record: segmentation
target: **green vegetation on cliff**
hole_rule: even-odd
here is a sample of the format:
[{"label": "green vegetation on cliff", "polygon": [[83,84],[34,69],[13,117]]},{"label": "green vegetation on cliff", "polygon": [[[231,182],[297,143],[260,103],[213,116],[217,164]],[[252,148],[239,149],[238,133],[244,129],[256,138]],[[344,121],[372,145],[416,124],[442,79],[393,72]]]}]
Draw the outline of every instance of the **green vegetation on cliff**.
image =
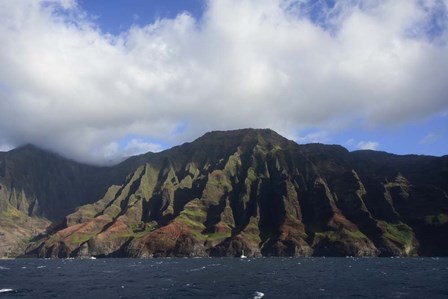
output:
[{"label": "green vegetation on cliff", "polygon": [[[129,256],[139,257],[187,255],[239,256],[243,249],[248,255],[289,256],[312,255],[413,255],[418,253],[448,255],[448,222],[447,157],[399,156],[370,151],[350,152],[339,146],[317,144],[299,145],[270,130],[245,129],[233,131],[208,133],[195,141],[158,153],[134,157],[114,167],[97,167],[79,164],[33,147],[26,147],[4,154],[0,180],[0,232],[7,233],[25,231],[16,237],[28,240],[43,230],[33,230],[29,224],[45,215],[58,224],[42,242],[32,246],[30,254],[41,256]],[[19,254],[23,253],[26,242],[21,240],[21,249],[9,249]],[[59,223],[65,217],[65,226]]]}]

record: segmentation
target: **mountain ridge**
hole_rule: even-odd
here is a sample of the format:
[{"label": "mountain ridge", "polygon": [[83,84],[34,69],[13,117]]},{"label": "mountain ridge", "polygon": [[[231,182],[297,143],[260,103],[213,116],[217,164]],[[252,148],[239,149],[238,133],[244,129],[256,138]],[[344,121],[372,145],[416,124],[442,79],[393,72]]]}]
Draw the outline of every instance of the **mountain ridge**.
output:
[{"label": "mountain ridge", "polygon": [[361,256],[392,255],[447,255],[448,200],[446,187],[448,182],[447,157],[405,156],[365,151],[350,152],[341,146],[316,144],[300,145],[283,137],[270,129],[241,129],[243,130],[209,132],[195,140],[158,153],[149,153],[136,158],[115,172],[114,179],[104,180],[103,193],[85,204],[79,204],[74,212],[65,214],[65,223],[29,247],[26,254],[44,257],[91,256],[107,257],[118,256],[142,257],[159,256],[238,256],[243,251],[250,256],[351,255]]}]

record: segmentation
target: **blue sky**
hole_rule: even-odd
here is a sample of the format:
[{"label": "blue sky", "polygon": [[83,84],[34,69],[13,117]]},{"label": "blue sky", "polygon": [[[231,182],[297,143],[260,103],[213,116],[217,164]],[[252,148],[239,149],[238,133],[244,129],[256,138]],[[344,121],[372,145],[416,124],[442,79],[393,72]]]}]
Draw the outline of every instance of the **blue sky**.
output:
[{"label": "blue sky", "polygon": [[158,151],[194,139],[211,130],[227,130],[249,127],[270,128],[299,143],[318,142],[343,145],[350,150],[373,149],[399,154],[444,155],[448,152],[448,0],[352,0],[336,1],[252,0],[130,1],[82,0],[28,0],[18,1],[0,0],[0,64],[0,102],[4,108],[0,112],[0,151],[27,143],[33,143],[80,161],[103,164],[148,151]]},{"label": "blue sky", "polygon": [[173,0],[149,0],[132,0],[128,1],[122,0],[82,0],[78,2],[80,7],[87,12],[94,20],[97,25],[105,32],[116,34],[126,31],[132,26],[144,26],[159,19],[173,19],[180,13],[187,12],[197,18],[201,18],[205,3],[201,0],[183,0],[179,1]]}]

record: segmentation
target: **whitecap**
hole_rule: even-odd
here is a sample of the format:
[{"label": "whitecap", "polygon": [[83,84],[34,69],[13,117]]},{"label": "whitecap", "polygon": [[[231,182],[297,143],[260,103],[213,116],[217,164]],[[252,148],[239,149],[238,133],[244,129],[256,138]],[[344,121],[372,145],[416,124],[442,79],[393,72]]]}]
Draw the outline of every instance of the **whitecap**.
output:
[{"label": "whitecap", "polygon": [[0,270],[9,270],[10,268],[5,267],[1,266],[0,265]]},{"label": "whitecap", "polygon": [[5,293],[12,292],[15,290],[11,289],[0,289],[0,293]]},{"label": "whitecap", "polygon": [[46,266],[37,266],[38,269],[46,268]]},{"label": "whitecap", "polygon": [[254,294],[254,295],[253,299],[262,299],[260,298],[264,297],[264,293],[256,291]]}]

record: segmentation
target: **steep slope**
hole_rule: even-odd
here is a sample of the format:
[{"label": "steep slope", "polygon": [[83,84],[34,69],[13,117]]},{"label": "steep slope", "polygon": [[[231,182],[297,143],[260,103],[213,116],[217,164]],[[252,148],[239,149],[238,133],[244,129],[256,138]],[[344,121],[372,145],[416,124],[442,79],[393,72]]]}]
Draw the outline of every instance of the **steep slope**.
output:
[{"label": "steep slope", "polygon": [[13,256],[23,251],[28,242],[32,237],[44,232],[51,223],[63,220],[66,215],[71,212],[78,206],[96,201],[107,189],[109,185],[120,182],[128,173],[136,169],[139,164],[144,163],[145,157],[135,157],[113,167],[98,167],[81,164],[66,159],[58,155],[44,151],[31,145],[29,145],[4,153],[0,153],[0,256]]},{"label": "steep slope", "polygon": [[359,170],[359,174],[366,186],[370,191],[366,198],[366,203],[374,218],[389,222],[404,222],[412,228],[420,244],[420,255],[448,255],[448,211],[447,207],[448,195],[448,156],[439,157],[419,156],[414,155],[400,156],[380,152],[366,151],[353,152],[351,158],[355,167]]},{"label": "steep slope", "polygon": [[361,256],[390,255],[447,254],[448,210],[446,158],[396,156],[383,153],[358,152],[350,153],[342,147],[313,144],[300,146],[270,130],[244,130],[208,133],[195,141],[151,156],[120,185],[111,185],[100,201],[82,206],[66,217],[65,226],[29,251],[43,257],[58,256],[127,256],[138,257],[161,256],[239,256],[243,251],[250,256],[352,255]]}]

